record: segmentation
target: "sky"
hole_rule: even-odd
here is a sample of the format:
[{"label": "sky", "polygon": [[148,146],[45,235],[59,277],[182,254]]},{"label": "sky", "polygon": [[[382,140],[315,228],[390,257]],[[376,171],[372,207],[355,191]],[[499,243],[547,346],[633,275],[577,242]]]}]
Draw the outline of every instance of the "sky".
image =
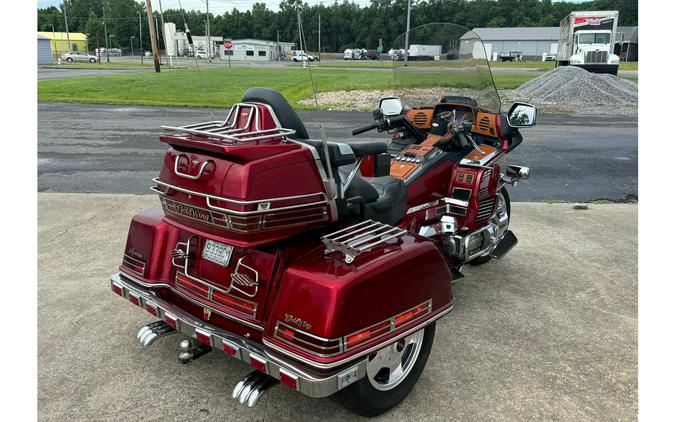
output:
[{"label": "sky", "polygon": [[[240,10],[246,10],[250,9],[251,5],[257,2],[265,3],[269,9],[276,11],[281,0],[209,0],[209,9],[212,14],[219,15],[231,10],[235,7]],[[205,0],[180,0],[183,9],[188,10],[192,9],[206,11]],[[50,6],[54,6],[58,7],[62,0],[37,0],[38,8],[45,8]],[[178,0],[162,0],[162,5],[163,9],[178,9],[180,4]],[[304,0],[307,4],[329,3],[333,3],[335,0]],[[351,0],[352,2],[364,5],[370,4],[370,0]],[[153,9],[158,10],[159,6],[158,0],[152,0]],[[584,0],[566,0],[573,2],[579,2]],[[144,3],[143,0],[138,2]]]}]

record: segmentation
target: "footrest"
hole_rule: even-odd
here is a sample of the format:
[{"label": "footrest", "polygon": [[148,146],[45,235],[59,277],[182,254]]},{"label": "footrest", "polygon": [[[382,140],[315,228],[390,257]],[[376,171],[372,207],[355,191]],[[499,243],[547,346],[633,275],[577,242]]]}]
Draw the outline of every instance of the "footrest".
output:
[{"label": "footrest", "polygon": [[518,241],[514,233],[510,230],[508,230],[502,239],[491,253],[491,256],[496,259],[500,259],[506,255],[518,242]]}]

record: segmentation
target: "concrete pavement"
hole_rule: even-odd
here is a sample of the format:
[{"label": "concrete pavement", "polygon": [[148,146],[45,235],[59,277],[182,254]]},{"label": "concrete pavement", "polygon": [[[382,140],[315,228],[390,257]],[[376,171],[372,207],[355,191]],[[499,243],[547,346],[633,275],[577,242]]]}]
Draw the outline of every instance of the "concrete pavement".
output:
[{"label": "concrete pavement", "polygon": [[[427,367],[409,397],[381,419],[400,421],[417,420],[598,420],[617,421],[637,419],[637,205],[591,205],[588,211],[574,211],[570,204],[514,203],[512,228],[521,241],[504,259],[466,270],[467,277],[453,286],[455,310],[437,324],[435,341]],[[178,336],[161,339],[149,349],[142,349],[135,338],[138,328],[152,320],[149,315],[109,292],[108,276],[118,267],[130,219],[139,210],[159,204],[155,195],[133,195],[40,193],[38,231],[38,415],[44,421],[135,420],[358,420],[330,399],[309,399],[282,386],[273,388],[255,409],[246,409],[228,398],[234,385],[250,368],[215,351],[185,367],[177,362]]]}]

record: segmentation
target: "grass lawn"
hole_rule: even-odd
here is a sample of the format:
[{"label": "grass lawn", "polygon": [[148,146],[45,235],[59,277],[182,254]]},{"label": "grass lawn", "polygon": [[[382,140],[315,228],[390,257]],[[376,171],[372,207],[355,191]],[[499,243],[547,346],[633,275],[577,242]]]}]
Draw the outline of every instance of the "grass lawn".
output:
[{"label": "grass lawn", "polygon": [[[190,106],[205,107],[209,103],[215,107],[227,107],[239,101],[246,88],[256,86],[267,87],[279,90],[295,108],[309,108],[298,103],[298,100],[309,98],[312,92],[308,72],[299,68],[213,68],[201,70],[201,82],[196,69],[187,69],[157,74],[153,72],[42,80],[38,81],[38,101],[144,105]],[[391,85],[391,71],[328,69],[317,68],[312,71],[319,92],[382,89],[389,89]],[[513,89],[530,79],[535,75],[495,75],[497,87],[501,89]]]}]

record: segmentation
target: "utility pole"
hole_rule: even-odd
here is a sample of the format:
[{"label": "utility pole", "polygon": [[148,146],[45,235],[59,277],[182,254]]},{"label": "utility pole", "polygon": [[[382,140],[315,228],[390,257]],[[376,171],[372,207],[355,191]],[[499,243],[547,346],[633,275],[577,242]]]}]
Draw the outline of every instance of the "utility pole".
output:
[{"label": "utility pole", "polygon": [[411,10],[411,6],[412,0],[408,0],[407,15],[406,33],[405,38],[405,62],[409,61],[408,60],[409,50],[409,36],[410,28]]},{"label": "utility pole", "polygon": [[63,4],[64,17],[65,25],[65,29],[67,37],[68,47],[69,51],[72,51],[71,43],[70,41],[68,25],[67,14],[66,1],[64,1]]},{"label": "utility pole", "polygon": [[106,21],[106,6],[107,2],[103,2],[103,15],[104,33],[104,37],[105,37],[104,41],[106,50],[106,55],[107,61],[109,64],[110,60],[109,55],[108,38]]},{"label": "utility pole", "polygon": [[130,36],[130,40],[131,54],[132,58],[134,54],[133,53],[133,39],[136,37],[134,36]]},{"label": "utility pole", "polygon": [[142,23],[141,16],[140,12],[138,12],[139,24],[139,35],[140,49],[140,53],[141,65],[143,65],[143,59],[144,55],[143,46],[142,27]]},{"label": "utility pole", "polygon": [[151,41],[152,50],[155,72],[159,73],[160,71],[159,56],[158,51],[157,40],[155,30],[152,24],[153,16],[151,0],[146,0],[146,7],[149,29]]},{"label": "utility pole", "polygon": [[[303,45],[303,35],[301,27],[301,20],[299,8],[296,8],[297,12],[298,25],[299,43],[299,47],[300,51],[306,54],[306,52],[304,52]],[[301,53],[300,58],[301,61],[304,69],[306,66],[306,62],[305,58]]]},{"label": "utility pole", "polygon": [[319,63],[321,60],[321,16],[319,12],[318,19],[318,51]]},{"label": "utility pole", "polygon": [[98,30],[96,36],[97,54],[97,62],[100,66],[101,62],[100,45],[99,39],[99,35]]},{"label": "utility pole", "polygon": [[207,43],[208,47],[207,48],[208,61],[210,64],[211,60],[211,51],[212,45],[211,47],[210,28],[209,7],[209,0],[206,0],[207,16],[206,33],[207,31]]},{"label": "utility pole", "polygon": [[277,61],[280,61],[281,59],[281,51],[279,34],[279,30],[276,31],[277,37],[277,48],[276,46],[277,52]]},{"label": "utility pole", "polygon": [[162,25],[161,34],[165,49],[165,54],[169,63],[169,67],[170,66],[172,65],[171,60],[168,53],[169,49],[168,48],[168,44],[166,36],[165,24],[163,16],[163,12],[161,0],[159,0],[160,18],[161,23],[162,21]]}]

